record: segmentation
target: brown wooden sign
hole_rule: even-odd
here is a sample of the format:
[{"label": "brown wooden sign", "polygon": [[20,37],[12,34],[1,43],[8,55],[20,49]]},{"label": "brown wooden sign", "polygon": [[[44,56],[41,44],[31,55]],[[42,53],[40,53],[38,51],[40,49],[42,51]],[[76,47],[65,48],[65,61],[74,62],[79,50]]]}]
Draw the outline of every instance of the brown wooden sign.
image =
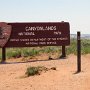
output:
[{"label": "brown wooden sign", "polygon": [[[49,23],[47,22],[43,23],[39,22],[41,23],[7,23],[7,24],[5,23],[4,25],[0,25],[0,46],[3,47],[3,46],[6,47],[26,47],[41,46],[65,46],[70,44],[70,27],[68,22],[55,22]],[[7,38],[3,39],[7,41],[2,45],[3,40],[2,35],[3,37],[2,33],[2,30],[7,32],[4,33],[8,34],[7,37]],[[1,22],[0,24],[2,24]]]}]

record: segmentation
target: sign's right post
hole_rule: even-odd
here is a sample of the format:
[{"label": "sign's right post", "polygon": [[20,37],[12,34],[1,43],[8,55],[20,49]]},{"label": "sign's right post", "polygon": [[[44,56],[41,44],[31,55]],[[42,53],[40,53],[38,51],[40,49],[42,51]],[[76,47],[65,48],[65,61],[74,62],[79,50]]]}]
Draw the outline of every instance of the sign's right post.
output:
[{"label": "sign's right post", "polygon": [[62,46],[62,55],[60,57],[61,59],[65,59],[66,57],[66,53],[65,46]]}]

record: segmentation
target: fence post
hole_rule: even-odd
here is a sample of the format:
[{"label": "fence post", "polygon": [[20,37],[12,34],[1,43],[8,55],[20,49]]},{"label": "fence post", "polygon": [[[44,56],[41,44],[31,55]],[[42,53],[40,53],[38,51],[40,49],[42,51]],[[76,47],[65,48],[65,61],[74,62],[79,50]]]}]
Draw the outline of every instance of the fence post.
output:
[{"label": "fence post", "polygon": [[6,48],[4,47],[2,47],[2,62],[1,60],[2,63],[5,62],[6,58]]},{"label": "fence post", "polygon": [[81,43],[80,32],[77,32],[77,73],[81,72]]}]

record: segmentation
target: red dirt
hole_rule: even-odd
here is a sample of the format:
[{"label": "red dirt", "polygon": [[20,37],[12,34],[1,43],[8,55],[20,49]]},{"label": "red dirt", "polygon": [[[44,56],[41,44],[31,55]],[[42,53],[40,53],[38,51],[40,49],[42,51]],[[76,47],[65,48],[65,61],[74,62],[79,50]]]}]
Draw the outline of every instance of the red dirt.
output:
[{"label": "red dirt", "polygon": [[[37,60],[36,62],[18,63],[13,62],[9,61],[10,64],[0,64],[0,90],[90,90],[90,69],[89,71],[90,67],[90,54],[86,55],[83,55],[82,58],[82,72],[77,74],[73,74],[76,72],[77,68],[76,63],[77,65],[77,59],[75,55],[70,55],[66,58],[68,59],[51,60],[40,60],[42,61]],[[30,66],[44,66],[49,68],[54,67],[58,68],[56,69],[58,70],[50,70],[46,72],[41,73],[41,75],[32,76],[25,78],[24,78],[27,67],[29,67]],[[17,60],[15,59],[11,60],[13,61]]]}]

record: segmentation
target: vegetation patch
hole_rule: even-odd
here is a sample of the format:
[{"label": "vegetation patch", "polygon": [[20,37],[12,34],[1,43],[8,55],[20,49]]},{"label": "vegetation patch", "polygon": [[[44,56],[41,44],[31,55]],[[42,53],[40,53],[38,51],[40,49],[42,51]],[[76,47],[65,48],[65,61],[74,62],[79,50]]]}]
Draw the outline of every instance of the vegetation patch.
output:
[{"label": "vegetation patch", "polygon": [[20,58],[21,56],[21,51],[19,50],[13,50],[11,51],[12,50],[8,51],[6,55],[7,55],[7,58]]},{"label": "vegetation patch", "polygon": [[44,71],[45,72],[49,70],[56,70],[56,67],[54,67],[50,68],[50,69],[43,66],[39,66],[35,67],[28,67],[26,73],[25,73],[29,78],[29,76],[40,75],[42,71],[43,72]]},{"label": "vegetation patch", "polygon": [[[37,47],[23,48],[7,48],[6,50],[6,54],[7,58],[13,58],[26,57],[24,58],[29,57],[33,57],[37,55],[38,56],[39,56],[44,53],[49,55],[50,58],[48,59],[52,59],[51,55],[55,53],[58,53],[57,57],[54,58],[56,58],[60,57],[60,55],[62,51],[60,50],[62,50],[61,46],[45,46],[41,47]],[[67,55],[71,54],[75,54],[76,56],[77,52],[77,40],[75,39],[71,39],[70,41],[70,45],[68,46],[66,46],[66,53]],[[84,54],[90,54],[90,39],[82,39],[81,42],[81,53]],[[2,57],[2,53],[1,55],[2,51],[0,48],[0,61]]]}]

